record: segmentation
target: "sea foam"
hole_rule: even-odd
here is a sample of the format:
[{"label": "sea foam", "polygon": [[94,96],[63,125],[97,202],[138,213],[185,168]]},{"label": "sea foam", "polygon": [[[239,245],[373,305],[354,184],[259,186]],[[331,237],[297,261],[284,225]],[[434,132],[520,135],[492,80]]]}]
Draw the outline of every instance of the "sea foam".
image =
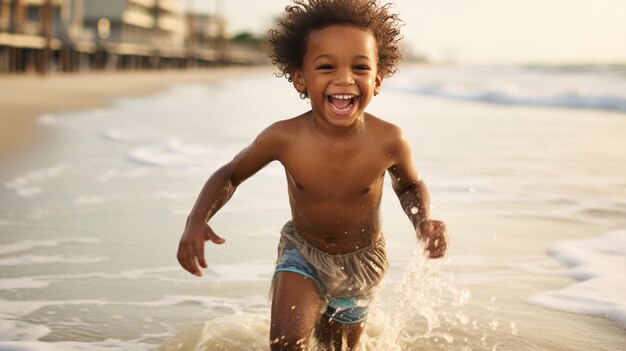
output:
[{"label": "sea foam", "polygon": [[597,109],[626,112],[626,80],[616,75],[602,74],[595,72],[551,72],[520,68],[479,68],[449,69],[442,68],[438,69],[415,69],[406,71],[401,79],[392,80],[387,86],[393,89],[421,95],[428,95],[451,99],[476,101],[506,105],[513,105],[555,107]]},{"label": "sea foam", "polygon": [[578,282],[559,290],[543,292],[532,296],[529,301],[534,304],[553,309],[577,313],[600,316],[614,321],[622,327],[626,329],[626,231],[614,231],[592,239],[572,240],[557,242],[548,249],[549,253],[560,262],[568,266],[567,275],[577,280]]},{"label": "sea foam", "polygon": [[46,168],[31,171],[19,176],[17,176],[10,181],[4,184],[5,188],[15,191],[20,196],[30,198],[43,192],[43,188],[39,184],[54,178],[57,178],[66,172],[70,168],[69,164],[63,162]]}]

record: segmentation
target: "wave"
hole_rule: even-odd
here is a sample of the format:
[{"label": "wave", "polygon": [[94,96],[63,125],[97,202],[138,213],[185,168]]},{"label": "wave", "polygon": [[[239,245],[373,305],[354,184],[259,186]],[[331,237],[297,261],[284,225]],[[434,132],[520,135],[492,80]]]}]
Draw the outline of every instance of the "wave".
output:
[{"label": "wave", "polygon": [[66,238],[61,238],[42,240],[27,240],[5,243],[0,243],[0,254],[4,255],[5,254],[15,253],[29,250],[34,248],[43,247],[55,247],[67,244],[82,244],[99,243],[102,239],[90,237],[68,237]]},{"label": "wave", "polygon": [[544,292],[532,296],[529,301],[534,304],[548,308],[570,312],[600,316],[611,320],[626,329],[626,273],[626,231],[609,232],[599,237],[588,239],[557,242],[550,247],[548,252],[557,260],[570,267],[566,274],[579,282],[559,290]]},{"label": "wave", "polygon": [[18,266],[22,265],[45,264],[60,263],[83,264],[88,264],[101,262],[109,260],[111,258],[100,256],[76,256],[68,257],[57,255],[23,255],[21,256],[17,256],[0,259],[0,266]]},{"label": "wave", "polygon": [[22,175],[14,177],[14,178],[4,184],[5,188],[16,192],[19,196],[29,198],[40,194],[44,191],[40,185],[45,182],[59,177],[66,173],[70,166],[68,163],[63,162],[46,168],[30,171]]},{"label": "wave", "polygon": [[430,68],[426,69],[410,69],[397,79],[390,81],[387,85],[392,89],[409,93],[457,100],[476,101],[496,104],[530,106],[606,110],[626,113],[626,80],[624,76],[593,71],[562,71],[554,72],[532,68],[455,68]]},{"label": "wave", "polygon": [[136,163],[161,168],[171,168],[175,169],[186,168],[201,168],[199,169],[212,168],[215,163],[211,161],[216,158],[216,151],[203,146],[186,145],[176,139],[170,139],[167,143],[139,146],[128,153],[127,159]]}]

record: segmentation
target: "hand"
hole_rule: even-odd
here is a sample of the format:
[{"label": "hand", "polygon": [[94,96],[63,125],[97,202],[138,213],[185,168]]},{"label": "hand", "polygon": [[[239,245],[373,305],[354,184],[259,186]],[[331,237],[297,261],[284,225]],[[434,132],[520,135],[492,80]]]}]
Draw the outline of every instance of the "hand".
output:
[{"label": "hand", "polygon": [[204,247],[205,241],[209,240],[216,244],[222,244],[226,241],[215,234],[211,228],[203,221],[200,223],[191,223],[188,219],[188,222],[179,244],[177,257],[180,264],[185,270],[199,277],[203,275],[202,274],[198,266],[198,262],[201,268],[208,268],[204,257]]},{"label": "hand", "polygon": [[445,255],[448,244],[448,236],[446,226],[444,222],[436,220],[427,219],[418,224],[417,232],[418,238],[419,238],[425,241],[425,250],[431,259],[441,258]]}]

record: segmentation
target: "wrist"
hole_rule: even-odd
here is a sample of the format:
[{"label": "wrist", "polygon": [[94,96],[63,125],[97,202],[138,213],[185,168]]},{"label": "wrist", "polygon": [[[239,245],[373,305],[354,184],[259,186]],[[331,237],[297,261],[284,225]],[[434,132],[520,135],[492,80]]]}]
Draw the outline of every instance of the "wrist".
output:
[{"label": "wrist", "polygon": [[206,224],[208,220],[205,215],[202,215],[198,213],[192,212],[188,215],[187,220],[187,225],[194,224],[202,224],[202,223]]}]

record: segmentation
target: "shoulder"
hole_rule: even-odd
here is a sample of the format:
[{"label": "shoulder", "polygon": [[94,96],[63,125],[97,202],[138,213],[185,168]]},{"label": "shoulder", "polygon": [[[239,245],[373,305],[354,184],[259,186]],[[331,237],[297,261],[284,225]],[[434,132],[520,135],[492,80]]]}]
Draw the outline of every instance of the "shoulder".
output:
[{"label": "shoulder", "polygon": [[394,165],[407,162],[411,157],[411,149],[410,144],[403,130],[398,126],[392,123],[371,115],[367,115],[369,126],[371,129],[371,138],[377,138],[374,140],[379,140],[384,151],[391,159]]},{"label": "shoulder", "polygon": [[398,126],[392,123],[377,117],[370,114],[366,114],[367,121],[368,127],[371,131],[373,137],[375,137],[384,142],[387,146],[392,147],[398,147],[407,142],[407,139],[403,130]]},{"label": "shoulder", "polygon": [[304,116],[298,116],[291,118],[277,121],[267,127],[259,133],[253,142],[253,145],[257,147],[269,148],[277,152],[283,149],[296,140],[302,128]]},{"label": "shoulder", "polygon": [[291,118],[277,121],[273,123],[263,130],[257,137],[257,139],[269,139],[286,140],[292,138],[299,133],[302,128],[304,120],[304,115]]}]

